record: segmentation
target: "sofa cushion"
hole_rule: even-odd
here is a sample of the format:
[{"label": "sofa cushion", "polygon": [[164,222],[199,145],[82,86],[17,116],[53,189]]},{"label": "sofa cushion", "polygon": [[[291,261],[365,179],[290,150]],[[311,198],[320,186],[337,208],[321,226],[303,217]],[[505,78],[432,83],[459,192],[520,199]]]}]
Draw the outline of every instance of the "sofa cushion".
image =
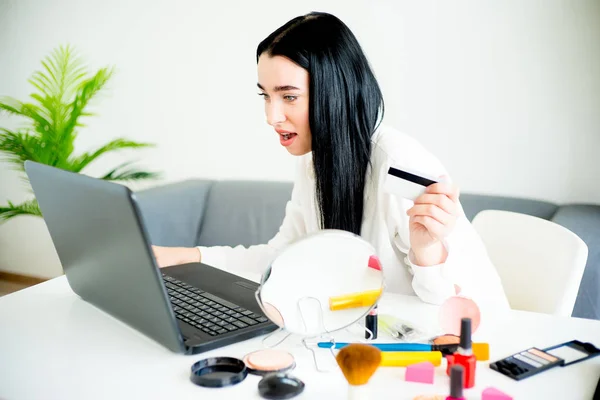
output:
[{"label": "sofa cushion", "polygon": [[141,213],[152,244],[162,246],[176,246],[191,247],[195,245],[199,227],[204,215],[208,195],[213,184],[212,180],[189,180],[161,186],[140,191],[134,194],[137,198]]},{"label": "sofa cushion", "polygon": [[572,316],[585,318],[600,319],[600,210],[600,206],[590,205],[566,205],[560,207],[552,219],[552,221],[561,225],[570,230],[580,237],[588,245],[588,259],[573,312]]},{"label": "sofa cushion", "polygon": [[197,245],[208,246],[224,245],[235,246],[240,244],[246,246],[266,243],[277,233],[285,215],[285,206],[291,195],[293,184],[289,182],[247,181],[216,181],[209,194],[205,216],[202,222],[196,241]]},{"label": "sofa cushion", "polygon": [[536,200],[498,196],[464,193],[459,197],[465,213],[470,222],[481,211],[490,209],[516,212],[530,215],[542,218],[547,220],[552,218],[558,208],[555,204],[548,202]]}]

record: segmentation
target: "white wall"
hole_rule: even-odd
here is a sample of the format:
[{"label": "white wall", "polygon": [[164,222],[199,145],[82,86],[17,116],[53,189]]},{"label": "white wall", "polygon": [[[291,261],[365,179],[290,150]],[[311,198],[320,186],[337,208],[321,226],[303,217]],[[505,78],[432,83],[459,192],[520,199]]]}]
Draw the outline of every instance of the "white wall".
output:
[{"label": "white wall", "polygon": [[[293,162],[264,121],[261,99],[256,94],[255,47],[262,38],[292,17],[316,9],[335,13],[352,28],[364,47],[383,88],[387,106],[386,123],[412,133],[442,160],[464,191],[531,197],[561,202],[600,202],[599,167],[594,157],[600,145],[600,2],[592,0],[504,1],[314,1],[292,2],[270,1],[110,1],[98,2],[64,1],[0,0],[0,94],[23,98],[31,92],[26,80],[54,46],[69,42],[77,47],[92,68],[115,64],[117,73],[94,110],[98,113],[81,133],[76,149],[84,151],[118,136],[157,143],[157,149],[106,156],[87,172],[97,174],[127,158],[140,158],[141,164],[164,173],[164,182],[196,177],[291,180]],[[42,222],[25,216],[0,226],[0,269],[41,276],[56,276],[61,270]],[[27,196],[16,174],[0,163],[0,199],[23,200]],[[0,126],[13,126],[16,121],[2,118]]]}]

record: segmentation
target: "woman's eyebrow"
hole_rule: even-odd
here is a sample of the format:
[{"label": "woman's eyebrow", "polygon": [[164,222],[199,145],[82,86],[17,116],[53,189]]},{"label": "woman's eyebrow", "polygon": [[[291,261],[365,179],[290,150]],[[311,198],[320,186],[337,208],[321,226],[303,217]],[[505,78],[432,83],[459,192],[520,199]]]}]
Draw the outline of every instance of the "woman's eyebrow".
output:
[{"label": "woman's eyebrow", "polygon": [[[275,86],[274,88],[274,92],[288,91],[295,90],[300,90],[300,89],[294,86],[290,85],[286,85],[282,86]],[[257,83],[258,88],[264,91],[265,90],[263,86],[259,83]]]}]

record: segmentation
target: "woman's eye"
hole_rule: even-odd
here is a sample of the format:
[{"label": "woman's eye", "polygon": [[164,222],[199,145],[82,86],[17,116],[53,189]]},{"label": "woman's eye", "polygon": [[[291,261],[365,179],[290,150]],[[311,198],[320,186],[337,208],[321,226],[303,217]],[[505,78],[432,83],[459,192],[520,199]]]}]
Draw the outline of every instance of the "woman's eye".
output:
[{"label": "woman's eye", "polygon": [[268,95],[265,93],[259,93],[257,94],[265,99],[265,100],[268,99]]},{"label": "woman's eye", "polygon": [[293,96],[289,95],[283,97],[287,101],[291,102],[297,99],[297,96]]}]

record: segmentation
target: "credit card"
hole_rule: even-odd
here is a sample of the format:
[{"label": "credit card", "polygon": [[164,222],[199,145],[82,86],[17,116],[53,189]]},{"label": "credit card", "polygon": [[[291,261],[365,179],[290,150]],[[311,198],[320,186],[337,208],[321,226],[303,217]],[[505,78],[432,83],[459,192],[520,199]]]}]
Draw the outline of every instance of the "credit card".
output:
[{"label": "credit card", "polygon": [[418,197],[424,193],[427,186],[437,183],[440,180],[429,175],[405,168],[400,168],[393,166],[391,166],[388,171],[384,186],[385,191],[413,201]]}]

